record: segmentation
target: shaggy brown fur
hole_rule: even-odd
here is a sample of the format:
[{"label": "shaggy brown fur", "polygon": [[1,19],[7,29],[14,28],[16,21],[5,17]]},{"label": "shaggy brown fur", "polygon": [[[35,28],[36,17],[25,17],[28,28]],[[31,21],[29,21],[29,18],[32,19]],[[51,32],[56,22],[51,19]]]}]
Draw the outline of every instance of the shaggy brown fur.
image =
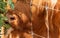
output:
[{"label": "shaggy brown fur", "polygon": [[[31,11],[32,11],[32,19],[33,21],[32,21],[33,29],[36,34],[43,36],[47,38],[47,34],[49,32],[50,35],[49,36],[50,38],[59,38],[59,28],[60,28],[59,26],[60,24],[59,24],[59,19],[60,17],[59,17],[60,13],[57,12],[56,14],[56,10],[54,11],[54,10],[48,9],[47,11],[48,11],[48,22],[49,22],[49,25],[48,26],[49,26],[49,31],[47,32],[48,29],[47,28],[45,23],[45,18],[46,18],[46,10],[45,7],[43,7],[43,6],[46,6],[46,3],[44,3],[44,1],[42,1],[42,0],[40,1],[40,5],[39,8],[38,7],[37,5],[38,5],[39,0],[33,0],[33,1],[36,1],[32,3],[32,8]],[[49,3],[47,3],[48,7],[50,7],[51,5],[49,5]],[[51,16],[53,11],[53,15],[51,20]],[[56,5],[59,8],[56,3]],[[43,3],[43,5],[42,4]],[[57,3],[58,3],[58,2]],[[42,7],[41,7],[42,6]]]},{"label": "shaggy brown fur", "polygon": [[31,18],[30,20],[31,14],[30,7],[29,3],[26,3],[21,0],[20,2],[20,0],[16,2],[18,3],[15,4],[15,6],[14,10],[8,10],[8,13],[6,15],[8,18],[8,20],[11,25],[11,27],[14,29],[11,31],[12,37],[13,38],[17,38],[17,36],[20,38],[32,38],[32,35],[28,32],[31,32]]},{"label": "shaggy brown fur", "polygon": [[[14,10],[10,10],[8,11],[7,15],[9,19],[9,22],[14,30],[11,32],[13,36],[13,38],[15,38],[15,36],[19,35],[20,36],[20,38],[32,38],[32,35],[28,33],[31,32],[31,26],[33,27],[33,31],[35,34],[34,34],[34,38],[41,38],[44,37],[47,38],[47,34],[48,32],[47,32],[47,28],[45,23],[46,11],[44,7],[40,7],[38,8],[36,5],[33,5],[31,7],[35,9],[30,9],[30,4],[29,3],[27,5],[26,2],[23,2],[22,0],[17,2],[17,3],[15,3],[15,9]],[[48,20],[49,20],[49,33],[50,33],[50,36],[49,36],[50,38],[58,38],[59,37],[59,26],[60,24],[59,24],[59,19],[60,19],[59,15],[60,16],[60,13],[59,12],[53,11],[51,9],[48,9],[48,13],[50,14],[48,15]],[[51,19],[51,14],[52,14],[52,12],[54,13],[52,19]],[[55,7],[57,9],[58,5],[57,5],[58,3],[56,4],[56,7]],[[43,6],[45,6],[45,3],[43,3]],[[12,16],[12,20],[10,20],[11,16]],[[32,16],[31,16],[31,11],[32,11]],[[48,4],[48,6],[51,6]],[[33,24],[31,25],[31,23]],[[12,21],[12,20],[14,20]],[[38,35],[40,35],[38,36]],[[41,37],[41,36],[43,36]],[[38,2],[37,2],[38,3]],[[35,4],[36,4],[36,3]],[[40,36],[40,37],[39,37]]]}]

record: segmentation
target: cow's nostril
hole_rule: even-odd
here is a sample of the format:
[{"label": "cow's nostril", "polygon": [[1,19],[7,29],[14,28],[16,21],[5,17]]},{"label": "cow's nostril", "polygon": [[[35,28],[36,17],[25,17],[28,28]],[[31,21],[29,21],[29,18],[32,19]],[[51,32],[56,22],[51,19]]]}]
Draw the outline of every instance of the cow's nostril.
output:
[{"label": "cow's nostril", "polygon": [[4,24],[9,24],[9,22],[7,21],[3,21],[6,23]]}]

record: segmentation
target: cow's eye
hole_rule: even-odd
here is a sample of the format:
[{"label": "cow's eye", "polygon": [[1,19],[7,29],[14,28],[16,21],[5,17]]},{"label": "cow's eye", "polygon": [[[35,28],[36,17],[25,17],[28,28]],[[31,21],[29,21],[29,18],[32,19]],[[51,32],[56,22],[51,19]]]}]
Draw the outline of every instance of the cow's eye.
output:
[{"label": "cow's eye", "polygon": [[10,20],[15,20],[15,17],[10,17]]}]

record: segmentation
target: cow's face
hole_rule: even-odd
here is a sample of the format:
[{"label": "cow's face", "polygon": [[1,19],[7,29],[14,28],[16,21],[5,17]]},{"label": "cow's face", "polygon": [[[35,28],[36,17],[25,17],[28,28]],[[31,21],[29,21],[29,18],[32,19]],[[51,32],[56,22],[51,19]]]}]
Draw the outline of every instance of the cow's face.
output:
[{"label": "cow's face", "polygon": [[18,13],[10,10],[9,10],[7,14],[6,15],[8,19],[8,21],[11,25],[13,28],[19,28],[20,26],[18,25],[22,25],[23,22],[22,21],[16,13]]},{"label": "cow's face", "polygon": [[27,16],[25,16],[27,15],[21,12],[18,12],[14,10],[15,11],[9,10],[7,14],[6,15],[8,19],[8,21],[11,25],[13,28],[18,29],[29,28],[31,26],[28,26],[29,22],[28,24],[29,20]]},{"label": "cow's face", "polygon": [[[6,15],[8,18],[8,20],[12,27],[18,28],[22,27],[20,28],[25,28],[27,26],[25,25],[30,26],[28,24],[30,24],[31,19],[30,21],[30,6],[27,4],[23,2],[25,1],[20,2],[22,1],[17,1],[17,3],[15,3],[15,7],[14,10],[9,10],[7,14]],[[29,22],[29,23],[28,23],[28,22]]]}]

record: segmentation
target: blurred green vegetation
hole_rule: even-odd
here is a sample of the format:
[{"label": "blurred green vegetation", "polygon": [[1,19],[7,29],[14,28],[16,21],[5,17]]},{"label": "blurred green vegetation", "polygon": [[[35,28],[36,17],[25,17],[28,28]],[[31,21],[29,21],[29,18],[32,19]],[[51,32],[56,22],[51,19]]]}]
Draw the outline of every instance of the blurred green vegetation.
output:
[{"label": "blurred green vegetation", "polygon": [[7,24],[3,21],[7,20],[7,17],[4,15],[6,14],[8,10],[6,8],[8,3],[13,11],[14,7],[14,2],[13,4],[12,0],[6,0],[8,1],[0,0],[0,29],[3,25],[7,30],[10,26],[7,22]]}]

